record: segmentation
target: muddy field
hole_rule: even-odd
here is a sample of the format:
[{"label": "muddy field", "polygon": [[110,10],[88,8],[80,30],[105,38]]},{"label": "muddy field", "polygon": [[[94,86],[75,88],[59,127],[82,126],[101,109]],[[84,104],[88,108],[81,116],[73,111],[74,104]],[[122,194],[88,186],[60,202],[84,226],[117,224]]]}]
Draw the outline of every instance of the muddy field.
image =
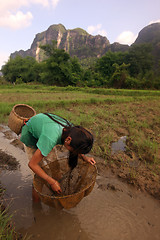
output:
[{"label": "muddy field", "polygon": [[[154,174],[151,168],[147,165],[143,163],[136,158],[136,154],[132,153],[132,156],[130,156],[130,160],[128,155],[125,151],[121,151],[121,152],[116,153],[112,156],[112,160],[115,160],[108,163],[102,159],[94,157],[96,161],[96,165],[98,170],[98,175],[106,177],[104,176],[108,175],[108,171],[111,171],[114,175],[118,176],[121,180],[126,182],[131,185],[132,185],[137,189],[141,191],[146,192],[153,196],[156,199],[160,200],[160,175]],[[19,164],[15,158],[10,155],[6,154],[5,152],[0,150],[0,169],[8,169],[13,170],[17,168],[18,168]],[[13,140],[13,135],[14,133],[10,130],[6,129],[6,127],[1,126],[0,129],[3,133],[6,139],[11,139],[11,140],[10,144],[24,151],[24,149],[23,145],[17,137]],[[106,189],[111,188],[112,190],[116,190],[115,186],[103,186],[102,183],[99,187],[103,189]],[[159,167],[158,166],[160,172],[160,165]]]},{"label": "muddy field", "polygon": [[[44,205],[34,205],[32,202],[31,193],[33,177],[28,168],[23,147],[17,136],[12,133],[6,126],[1,126],[0,146],[2,147],[0,154],[0,179],[2,186],[6,188],[5,202],[10,204],[10,210],[13,215],[13,221],[15,222],[16,230],[23,236],[29,236],[31,240],[58,239],[56,240],[67,239],[95,240],[126,239],[148,240],[152,239],[159,240],[160,234],[159,224],[160,216],[160,210],[159,201],[153,198],[159,199],[158,190],[159,185],[158,180],[150,178],[150,185],[145,185],[145,179],[140,179],[139,185],[127,175],[128,167],[122,169],[118,160],[120,156],[125,158],[125,152],[114,155],[116,161],[107,165],[103,159],[97,157],[95,159],[97,163],[98,173],[95,186],[92,192],[86,197],[74,208],[67,211],[59,211],[52,208],[48,208]],[[132,161],[134,169],[144,170],[142,165]],[[154,196],[149,196],[148,192]],[[135,190],[139,187],[139,191]],[[127,180],[129,184],[126,184]]]}]

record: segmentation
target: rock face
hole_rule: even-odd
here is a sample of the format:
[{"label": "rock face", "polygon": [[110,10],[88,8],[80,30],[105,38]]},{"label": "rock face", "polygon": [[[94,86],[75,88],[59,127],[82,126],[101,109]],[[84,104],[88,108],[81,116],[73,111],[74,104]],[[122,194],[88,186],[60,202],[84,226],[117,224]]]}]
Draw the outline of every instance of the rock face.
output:
[{"label": "rock face", "polygon": [[129,48],[129,46],[128,45],[124,45],[117,42],[114,43],[109,46],[109,50],[113,52],[120,52],[118,51],[124,52],[128,50]]},{"label": "rock face", "polygon": [[45,31],[36,35],[34,40],[31,46],[31,48],[26,51],[21,50],[15,52],[11,54],[11,58],[13,58],[17,55],[19,55],[23,57],[27,56],[31,56],[36,58],[37,61],[40,61],[44,59],[43,51],[38,47],[41,45],[50,44],[52,40],[58,41],[57,42],[57,48],[62,49],[63,49],[69,53],[71,57],[76,56],[80,59],[86,58],[89,57],[99,57],[103,56],[108,50],[118,51],[115,49],[119,49],[123,51],[124,49],[126,50],[129,46],[119,44],[115,44],[111,45],[109,41],[106,37],[100,36],[102,35],[93,36],[89,34],[84,30],[80,28],[78,28],[71,30],[66,30],[66,28],[61,24],[57,24],[59,25],[52,25]]},{"label": "rock face", "polygon": [[134,44],[151,43],[156,44],[160,42],[160,23],[155,23],[150,25],[149,25],[142,29],[139,33],[137,38],[134,43]]},{"label": "rock face", "polygon": [[31,56],[36,58],[40,62],[43,58],[43,52],[39,47],[40,43],[41,45],[50,44],[52,40],[58,41],[57,42],[57,48],[66,50],[73,58],[73,56],[77,56],[78,58],[95,57],[102,56],[106,51],[106,50],[110,44],[108,39],[99,35],[97,36],[92,36],[82,29],[78,28],[71,30],[66,30],[66,28],[61,24],[57,24],[59,25],[52,25],[45,31],[36,35],[34,40],[31,46],[31,48],[26,51],[21,50],[15,52],[11,54],[11,58],[13,58],[17,55],[23,56],[23,57],[27,56]]},{"label": "rock face", "polygon": [[154,62],[155,69],[157,69],[159,67],[160,55],[160,23],[156,23],[149,25],[144,28],[140,31],[138,36],[134,44],[139,44],[150,43],[152,46],[152,51]]},{"label": "rock face", "polygon": [[[128,50],[130,46],[121,44],[116,42],[111,45],[107,38],[100,35],[94,36],[91,35],[84,30],[80,28],[73,29],[68,31],[62,24],[52,25],[45,31],[36,35],[31,46],[31,48],[26,51],[21,50],[16,52],[12,53],[10,57],[13,58],[17,55],[24,57],[29,56],[35,57],[38,62],[44,59],[44,55],[43,51],[38,47],[41,45],[50,44],[53,39],[57,42],[57,48],[62,49],[68,52],[71,57],[76,56],[80,59],[90,58],[95,57],[95,58],[103,56],[107,51],[115,52],[119,51],[123,52]],[[156,60],[155,61],[160,60],[160,23],[156,23],[149,25],[142,29],[133,45],[136,44],[151,43],[153,47],[153,55]]]}]

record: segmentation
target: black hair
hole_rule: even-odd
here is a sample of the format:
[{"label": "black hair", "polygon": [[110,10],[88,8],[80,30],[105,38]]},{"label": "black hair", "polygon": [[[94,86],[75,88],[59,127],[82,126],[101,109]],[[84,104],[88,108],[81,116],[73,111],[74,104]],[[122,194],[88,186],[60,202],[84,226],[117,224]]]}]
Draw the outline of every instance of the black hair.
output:
[{"label": "black hair", "polygon": [[68,163],[71,169],[73,169],[76,167],[78,160],[78,154],[87,154],[91,149],[93,145],[93,140],[94,142],[93,136],[89,131],[84,128],[80,126],[75,126],[67,120],[63,118],[58,116],[60,118],[64,121],[63,122],[62,124],[57,118],[57,115],[51,116],[47,113],[44,114],[46,115],[59,124],[64,127],[62,134],[61,141],[63,145],[65,141],[65,139],[69,136],[70,136],[72,140],[71,139],[70,145],[73,149],[72,153],[70,150],[69,154]]},{"label": "black hair", "polygon": [[64,140],[69,136],[70,136],[72,140],[71,139],[70,145],[73,149],[73,151],[69,153],[69,159],[68,161],[69,165],[71,168],[72,170],[75,166],[76,167],[78,160],[78,154],[87,154],[91,149],[93,145],[93,140],[94,142],[93,136],[89,131],[84,128],[80,126],[75,126],[73,127],[69,127],[65,128],[65,131],[63,131],[62,138],[62,143],[64,143]]}]

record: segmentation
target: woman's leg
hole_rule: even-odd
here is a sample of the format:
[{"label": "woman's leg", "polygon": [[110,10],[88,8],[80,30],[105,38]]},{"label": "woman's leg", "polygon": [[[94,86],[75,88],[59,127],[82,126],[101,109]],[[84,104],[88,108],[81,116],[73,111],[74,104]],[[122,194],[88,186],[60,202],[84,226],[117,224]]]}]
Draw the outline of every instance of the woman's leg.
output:
[{"label": "woman's leg", "polygon": [[34,203],[36,203],[40,202],[40,198],[38,194],[35,190],[32,184],[32,199]]}]

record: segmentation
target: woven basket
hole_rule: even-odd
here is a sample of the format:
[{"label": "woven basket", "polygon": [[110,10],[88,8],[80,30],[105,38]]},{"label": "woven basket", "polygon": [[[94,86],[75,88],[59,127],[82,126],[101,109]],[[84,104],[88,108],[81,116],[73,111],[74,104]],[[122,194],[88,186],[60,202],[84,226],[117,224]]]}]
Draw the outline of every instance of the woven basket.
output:
[{"label": "woven basket", "polygon": [[[81,200],[91,192],[94,186],[96,178],[97,173],[97,169],[96,166],[90,164],[82,161],[78,165],[81,170],[80,172],[81,176],[81,179],[79,183],[75,187],[75,193],[68,195],[63,195],[63,191],[61,195],[54,194],[52,195],[45,194],[43,190],[44,185],[46,185],[46,181],[39,177],[39,176],[35,175],[33,181],[33,186],[36,191],[38,194],[42,202],[49,206],[53,207],[57,209],[64,209],[62,208],[69,209],[75,207]],[[61,184],[60,179],[68,172],[69,168],[67,163],[67,159],[63,159],[61,160],[52,162],[47,165],[43,166],[43,170],[53,178],[60,182],[60,186]]]},{"label": "woven basket", "polygon": [[30,106],[25,104],[18,104],[13,107],[11,112],[9,116],[8,123],[9,128],[13,131],[18,135],[21,133],[22,126],[24,125],[24,121],[29,119],[35,115],[36,115],[36,111]]}]

